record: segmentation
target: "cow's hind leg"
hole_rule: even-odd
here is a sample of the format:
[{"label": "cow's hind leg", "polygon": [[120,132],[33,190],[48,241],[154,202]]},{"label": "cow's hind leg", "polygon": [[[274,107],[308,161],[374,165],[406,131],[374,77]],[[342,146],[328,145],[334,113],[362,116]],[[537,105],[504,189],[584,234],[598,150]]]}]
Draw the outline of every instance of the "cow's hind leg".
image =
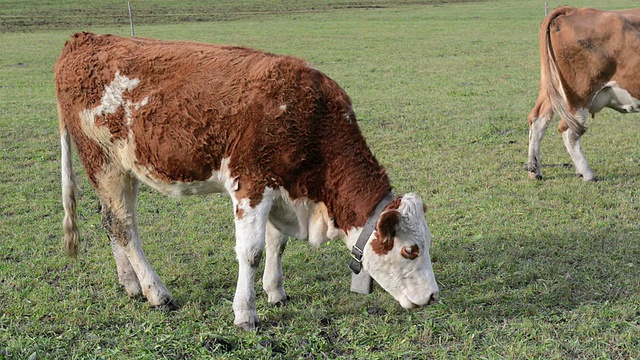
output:
[{"label": "cow's hind leg", "polygon": [[[595,176],[589,166],[581,146],[580,135],[570,128],[565,129],[562,133],[564,144],[576,168],[576,173],[583,178],[584,181],[595,181]],[[582,119],[586,119],[589,113],[581,112]]]},{"label": "cow's hind leg", "polygon": [[[105,224],[110,240],[114,257],[116,263],[119,283],[125,288],[125,290],[130,297],[138,297],[143,295],[140,283],[133,267],[128,259],[126,254],[111,230],[112,226]],[[103,215],[103,220],[105,220],[108,215]],[[103,212],[108,211],[103,208]]]},{"label": "cow's hind leg", "polygon": [[153,307],[163,309],[172,309],[176,307],[171,295],[149,263],[142,249],[141,242],[139,237],[136,213],[136,201],[138,181],[129,174],[118,171],[105,171],[97,176],[97,183],[98,191],[102,205],[102,221],[111,241],[112,248],[118,271],[119,281],[125,288],[129,296],[138,296],[142,293]]},{"label": "cow's hind leg", "polygon": [[286,304],[288,298],[283,285],[282,256],[286,246],[288,238],[279,231],[269,222],[266,229],[266,246],[265,267],[263,277],[263,289],[268,294],[268,303],[282,304]]},{"label": "cow's hind leg", "polygon": [[528,118],[529,126],[529,137],[528,160],[526,168],[531,179],[542,179],[540,153],[541,141],[545,134],[549,124],[554,114],[545,96],[540,96],[536,104],[532,110]]}]

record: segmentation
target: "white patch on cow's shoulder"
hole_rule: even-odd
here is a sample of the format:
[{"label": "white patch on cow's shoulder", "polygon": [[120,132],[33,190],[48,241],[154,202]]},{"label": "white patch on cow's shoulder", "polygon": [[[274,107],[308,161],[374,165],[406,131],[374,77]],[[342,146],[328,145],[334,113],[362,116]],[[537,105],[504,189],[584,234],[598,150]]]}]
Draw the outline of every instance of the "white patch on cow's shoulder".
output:
[{"label": "white patch on cow's shoulder", "polygon": [[129,79],[128,77],[120,75],[120,71],[116,71],[114,80],[109,85],[105,86],[105,91],[101,100],[101,104],[93,109],[92,110],[95,115],[99,115],[114,114],[120,106],[124,106],[128,103],[124,98],[124,93],[132,90],[140,84],[140,79]]},{"label": "white patch on cow's shoulder", "polygon": [[125,112],[127,126],[131,126],[133,121],[133,111],[138,110],[147,104],[149,100],[148,96],[139,102],[133,102],[125,98],[125,94],[136,88],[139,84],[140,80],[136,78],[131,79],[122,75],[117,71],[112,82],[105,87],[103,95],[101,99],[101,104],[90,110],[95,119],[96,116],[105,116],[109,114],[115,114],[119,107],[123,107]]},{"label": "white patch on cow's shoulder", "polygon": [[[135,155],[135,144],[130,127],[133,121],[133,112],[148,104],[149,100],[148,96],[143,99],[139,102],[133,102],[126,98],[126,93],[136,88],[140,84],[140,79],[131,79],[121,75],[118,70],[114,75],[114,79],[109,85],[105,86],[104,92],[99,105],[91,109],[84,109],[79,113],[81,127],[84,133],[90,138],[98,143],[103,149],[107,157],[119,159],[111,163],[120,164],[125,170],[133,169],[136,162]],[[126,139],[119,138],[114,140],[109,127],[105,125],[107,121],[106,115],[112,115],[117,113],[119,107],[123,107],[125,114],[125,124],[129,129],[126,131],[127,135]]]},{"label": "white patch on cow's shoulder", "polygon": [[347,234],[341,229],[335,226],[334,220],[329,217],[328,210],[325,204],[323,202],[315,204],[309,219],[309,243],[313,246],[317,247],[328,240],[335,239],[347,240]]},{"label": "white patch on cow's shoulder", "polygon": [[286,111],[287,106],[286,104],[282,104],[279,108],[280,110],[284,112],[285,111]]},{"label": "white patch on cow's shoulder", "polygon": [[623,113],[629,113],[640,112],[640,100],[634,97],[625,89],[619,86],[618,82],[612,81],[604,86],[593,98],[589,111],[591,113],[597,113],[605,107],[608,107]]}]

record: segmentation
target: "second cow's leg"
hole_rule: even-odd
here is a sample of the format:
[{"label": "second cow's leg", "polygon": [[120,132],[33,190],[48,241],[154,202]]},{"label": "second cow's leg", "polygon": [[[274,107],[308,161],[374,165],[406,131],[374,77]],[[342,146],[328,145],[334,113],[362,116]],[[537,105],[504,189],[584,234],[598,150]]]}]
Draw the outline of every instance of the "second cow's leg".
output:
[{"label": "second cow's leg", "polygon": [[265,265],[263,277],[263,289],[268,294],[268,303],[282,304],[287,302],[287,296],[283,284],[284,282],[282,268],[282,255],[286,246],[288,238],[279,231],[269,222],[266,229],[266,248]]},{"label": "second cow's leg", "polygon": [[540,96],[536,104],[532,110],[528,118],[529,124],[529,137],[528,160],[526,168],[529,174],[529,178],[542,179],[540,153],[541,141],[545,134],[549,124],[554,114],[545,96]]},{"label": "second cow's leg", "polygon": [[[564,130],[562,133],[564,144],[575,166],[577,175],[582,176],[584,181],[595,181],[595,176],[589,166],[582,149],[580,139],[581,135],[567,126],[559,130]],[[584,125],[589,114],[585,109],[578,111],[577,116],[579,121]]]},{"label": "second cow's leg", "polygon": [[125,288],[129,296],[138,296],[140,293],[144,295],[152,306],[163,309],[172,309],[176,307],[171,295],[159,277],[149,263],[142,249],[142,245],[139,237],[136,213],[136,201],[138,181],[128,174],[115,170],[103,172],[97,175],[97,186],[102,205],[102,221],[112,243],[112,248],[118,271],[119,281]]},{"label": "second cow's leg", "polygon": [[579,135],[571,129],[569,128],[562,133],[564,143],[566,148],[569,153],[572,160],[576,168],[576,173],[580,176],[582,176],[584,181],[595,181],[595,176],[588,164],[585,156],[582,149],[580,141],[580,135]]}]

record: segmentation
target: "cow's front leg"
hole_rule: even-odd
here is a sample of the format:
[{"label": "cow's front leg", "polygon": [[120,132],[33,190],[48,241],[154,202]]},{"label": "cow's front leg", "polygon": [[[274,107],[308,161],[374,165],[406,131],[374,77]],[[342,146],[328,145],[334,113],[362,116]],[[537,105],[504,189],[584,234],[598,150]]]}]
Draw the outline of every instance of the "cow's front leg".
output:
[{"label": "cow's front leg", "polygon": [[580,141],[580,136],[574,131],[570,128],[569,128],[562,133],[564,144],[576,168],[576,173],[583,178],[584,181],[595,181],[595,176],[588,164],[585,156],[582,149]]},{"label": "cow's front leg", "polygon": [[281,304],[287,303],[287,296],[283,285],[282,256],[286,246],[288,238],[279,231],[268,221],[266,231],[266,252],[265,265],[263,277],[263,289],[268,294],[268,303]]},{"label": "cow's front leg", "polygon": [[530,178],[539,180],[542,179],[540,153],[541,141],[545,134],[549,124],[553,116],[553,112],[546,98],[546,93],[544,96],[540,96],[536,104],[532,110],[528,118],[529,126],[529,137],[528,160],[526,168]]},{"label": "cow's front leg", "polygon": [[234,200],[235,211],[236,243],[235,249],[239,267],[236,292],[234,297],[233,308],[235,317],[234,324],[245,330],[254,330],[259,322],[255,305],[255,274],[258,267],[265,244],[265,237],[268,214],[273,201],[265,196],[259,204],[251,208],[249,199]]}]

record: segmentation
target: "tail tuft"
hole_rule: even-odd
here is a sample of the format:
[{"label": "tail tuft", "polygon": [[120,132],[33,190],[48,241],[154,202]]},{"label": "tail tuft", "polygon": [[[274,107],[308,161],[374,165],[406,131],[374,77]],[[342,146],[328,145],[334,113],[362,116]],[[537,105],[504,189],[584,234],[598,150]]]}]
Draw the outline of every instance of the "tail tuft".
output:
[{"label": "tail tuft", "polygon": [[71,148],[71,141],[69,133],[64,126],[61,126],[61,154],[62,182],[62,200],[64,211],[63,228],[64,238],[63,249],[66,254],[72,258],[76,258],[78,253],[80,236],[77,225],[76,198],[76,189],[77,187],[73,170]]},{"label": "tail tuft", "polygon": [[78,253],[79,245],[79,232],[77,226],[77,220],[74,214],[69,216],[66,213],[63,222],[64,241],[63,245],[63,249],[66,254],[72,258],[76,258]]}]

